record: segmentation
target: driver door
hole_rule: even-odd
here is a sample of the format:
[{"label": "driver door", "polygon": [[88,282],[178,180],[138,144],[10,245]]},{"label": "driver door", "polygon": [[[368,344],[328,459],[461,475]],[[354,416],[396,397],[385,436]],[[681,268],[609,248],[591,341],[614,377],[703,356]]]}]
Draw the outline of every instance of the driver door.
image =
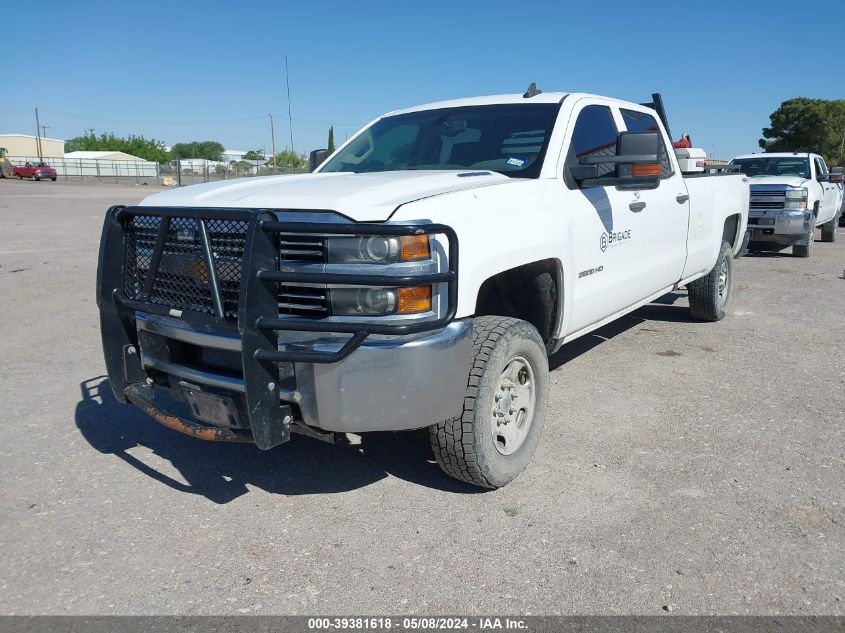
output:
[{"label": "driver door", "polygon": [[[640,301],[653,291],[645,269],[651,260],[649,235],[655,231],[653,214],[638,213],[640,201],[635,192],[621,190],[614,186],[579,187],[569,176],[569,167],[587,156],[615,155],[621,118],[615,106],[590,98],[574,108],[565,144],[567,152],[564,168],[564,183],[572,192],[564,198],[573,202],[561,211],[569,214],[571,225],[571,245],[574,281],[567,335],[579,331]],[[605,172],[614,168],[600,165]]]},{"label": "driver door", "polygon": [[837,211],[836,206],[838,195],[838,186],[834,183],[829,182],[829,180],[819,180],[819,176],[829,178],[829,173],[823,158],[817,157],[814,159],[817,178],[823,191],[823,198],[817,221],[826,221],[834,217]]}]

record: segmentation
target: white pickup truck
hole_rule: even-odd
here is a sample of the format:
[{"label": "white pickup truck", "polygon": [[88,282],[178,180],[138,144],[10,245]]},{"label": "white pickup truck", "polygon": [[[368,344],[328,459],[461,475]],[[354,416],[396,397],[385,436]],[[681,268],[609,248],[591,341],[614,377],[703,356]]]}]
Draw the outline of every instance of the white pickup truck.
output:
[{"label": "white pickup truck", "polygon": [[292,431],[330,440],[334,434],[429,428],[434,455],[447,474],[482,487],[501,487],[524,470],[538,443],[544,423],[549,386],[547,356],[562,345],[685,285],[693,317],[714,322],[724,317],[734,289],[734,259],[746,231],[749,194],[747,179],[742,175],[682,176],[661,116],[651,107],[588,94],[543,93],[531,88],[527,93],[462,99],[391,112],[373,121],[325,160],[314,173],[210,183],[154,194],[135,207],[112,206],[105,218],[98,271],[98,302],[108,376],[117,399],[138,405],[163,425],[206,440],[253,442],[264,450],[288,440]]},{"label": "white pickup truck", "polygon": [[791,245],[794,256],[809,257],[814,240],[815,228],[820,227],[822,242],[833,242],[836,238],[836,231],[843,201],[843,177],[841,167],[829,170],[822,156],[811,153],[766,153],[737,156],[729,162],[749,177],[751,188],[750,214],[745,246],[752,251],[779,251]]}]

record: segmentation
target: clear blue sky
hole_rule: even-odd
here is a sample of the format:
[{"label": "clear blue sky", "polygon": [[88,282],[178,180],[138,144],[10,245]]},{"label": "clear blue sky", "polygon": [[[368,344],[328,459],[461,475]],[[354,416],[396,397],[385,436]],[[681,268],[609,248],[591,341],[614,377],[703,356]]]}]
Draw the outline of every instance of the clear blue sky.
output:
[{"label": "clear blue sky", "polygon": [[271,148],[267,112],[277,114],[276,139],[278,151],[289,145],[283,54],[289,54],[294,146],[298,152],[325,146],[328,125],[333,124],[339,141],[376,115],[395,108],[448,98],[521,91],[533,80],[543,90],[586,91],[642,102],[655,90],[664,94],[674,136],[689,131],[695,144],[722,157],[756,150],[761,129],[781,101],[794,96],[845,98],[840,52],[843,35],[843,0],[821,0],[803,5],[777,0],[728,3],[714,1],[588,2],[503,1],[281,2],[157,2],[76,2],[41,0],[37,2],[6,2],[1,15],[4,54],[0,70],[0,133],[35,133],[33,108],[38,105],[49,137],[70,138],[89,128],[120,135],[141,134],[170,144],[195,140],[218,140],[231,149]]}]

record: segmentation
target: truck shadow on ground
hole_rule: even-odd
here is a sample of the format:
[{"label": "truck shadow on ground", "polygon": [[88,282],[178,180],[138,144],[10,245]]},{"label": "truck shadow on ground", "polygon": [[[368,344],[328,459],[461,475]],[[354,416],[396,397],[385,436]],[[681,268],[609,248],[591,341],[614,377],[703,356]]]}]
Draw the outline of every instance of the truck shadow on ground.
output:
[{"label": "truck shadow on ground", "polygon": [[606,341],[646,322],[700,323],[691,316],[688,305],[674,305],[680,300],[686,300],[687,294],[684,289],[666,294],[645,306],[565,345],[557,352],[549,358],[549,370],[556,370],[567,363],[599,346]]},{"label": "truck shadow on ground", "polygon": [[[779,250],[764,250],[766,251],[751,250],[747,251],[743,256],[749,258],[796,258],[796,256],[792,254],[791,246],[785,246]],[[821,240],[814,238],[813,243],[821,243]]]},{"label": "truck shadow on ground", "polygon": [[[225,504],[248,492],[247,484],[274,494],[292,495],[336,493],[362,488],[392,475],[419,485],[460,494],[478,493],[482,490],[450,478],[436,464],[430,449],[427,430],[395,433],[371,433],[360,436],[338,436],[338,442],[332,444],[295,434],[291,441],[268,451],[262,451],[249,444],[217,443],[197,440],[161,426],[137,408],[116,401],[105,375],[81,382],[82,399],[77,403],[75,415],[76,426],[89,444],[101,453],[115,456],[155,480],[179,491],[201,495],[216,503]],[[172,468],[159,469],[160,460],[168,461]],[[181,480],[164,472],[176,470]]]},{"label": "truck shadow on ground", "polygon": [[[458,494],[477,494],[485,491],[453,479],[442,472],[434,460],[429,443],[427,430],[391,433],[370,433],[359,436],[340,436],[334,445],[295,434],[291,441],[268,451],[260,451],[254,445],[207,442],[188,437],[159,425],[136,407],[120,403],[115,399],[105,375],[81,382],[81,399],[76,406],[75,423],[82,435],[93,448],[105,455],[113,455],[149,477],[178,491],[203,496],[215,503],[226,504],[249,492],[248,484],[274,494],[291,495],[339,493],[365,487],[391,475],[419,485]],[[550,368],[554,370],[600,345],[605,341],[647,321],[682,322],[691,320],[687,307],[673,305],[684,294],[670,293],[655,302],[568,344],[550,358]],[[162,459],[170,465],[162,468]]]}]

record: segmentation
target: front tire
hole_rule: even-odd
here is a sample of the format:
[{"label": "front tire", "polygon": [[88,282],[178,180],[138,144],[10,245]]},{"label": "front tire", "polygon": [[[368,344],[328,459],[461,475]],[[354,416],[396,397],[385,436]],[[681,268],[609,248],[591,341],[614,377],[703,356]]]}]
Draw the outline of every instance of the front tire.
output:
[{"label": "front tire", "polygon": [[812,248],[814,241],[814,227],[811,229],[809,234],[806,238],[806,244],[794,244],[792,247],[793,256],[801,258],[809,258],[811,254]]},{"label": "front tire", "polygon": [[748,254],[749,250],[749,244],[751,235],[751,231],[746,231],[739,251],[736,257],[742,257]]},{"label": "front tire", "polygon": [[836,233],[839,222],[839,212],[832,219],[821,227],[821,242],[836,242]]},{"label": "front tire", "polygon": [[692,282],[687,285],[689,297],[690,310],[694,318],[705,321],[718,321],[724,318],[732,298],[734,273],[734,260],[731,245],[727,242],[723,242],[715,266],[707,275]]},{"label": "front tire", "polygon": [[430,439],[434,455],[441,468],[452,477],[483,488],[498,488],[512,481],[525,469],[537,446],[544,423],[548,393],[548,361],[544,344],[536,329],[527,322],[515,318],[496,316],[480,316],[473,321],[473,363],[469,373],[463,411],[461,415],[430,427]]}]

